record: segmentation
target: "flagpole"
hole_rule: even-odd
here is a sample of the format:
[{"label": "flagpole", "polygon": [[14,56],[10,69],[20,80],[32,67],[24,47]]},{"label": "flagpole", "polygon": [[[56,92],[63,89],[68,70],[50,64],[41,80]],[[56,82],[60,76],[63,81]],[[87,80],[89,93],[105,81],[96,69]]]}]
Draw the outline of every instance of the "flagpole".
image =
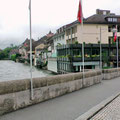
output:
[{"label": "flagpole", "polygon": [[117,69],[119,66],[118,62],[119,62],[118,54],[118,37],[116,41],[117,41],[116,43],[117,47]]},{"label": "flagpole", "polygon": [[77,18],[78,20],[81,24],[81,35],[82,49],[82,60],[83,72],[82,70],[83,74],[82,84],[84,87],[84,48],[83,35],[83,18],[82,5],[82,0],[80,0],[79,3],[79,7],[78,14]]},{"label": "flagpole", "polygon": [[[117,69],[119,67],[119,63],[118,65],[119,60],[118,55],[119,57],[118,50],[119,52],[118,47],[118,36],[116,39],[117,51]],[[117,33],[117,24],[116,26],[116,35]]]},{"label": "flagpole", "polygon": [[32,73],[32,32],[31,19],[31,0],[29,0],[29,15],[30,19],[29,17],[30,22],[29,20],[30,24],[30,76],[31,90],[31,100],[33,100],[33,86]]},{"label": "flagpole", "polygon": [[[82,18],[81,25],[81,30],[82,36],[81,34],[82,42],[82,56],[83,68],[83,80],[84,78],[84,48],[83,35],[83,11],[82,13],[82,15],[81,20]],[[82,9],[82,7],[83,3],[82,5],[82,0],[81,1],[81,11]]]},{"label": "flagpole", "polygon": [[102,71],[102,44],[101,46],[102,42],[101,38],[102,40],[101,35],[101,26],[100,29],[100,68]]},{"label": "flagpole", "polygon": [[101,77],[101,81],[102,79],[102,30],[100,26],[100,65]]}]

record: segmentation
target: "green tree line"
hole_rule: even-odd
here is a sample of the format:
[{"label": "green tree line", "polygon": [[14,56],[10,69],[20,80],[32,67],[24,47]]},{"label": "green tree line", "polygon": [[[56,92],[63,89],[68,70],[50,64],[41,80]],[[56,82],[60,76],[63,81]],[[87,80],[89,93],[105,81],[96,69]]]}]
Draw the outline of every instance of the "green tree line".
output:
[{"label": "green tree line", "polygon": [[10,47],[8,47],[3,50],[0,51],[0,60],[10,59],[9,58],[9,54],[11,50],[17,48],[17,46],[12,47],[14,46]]}]

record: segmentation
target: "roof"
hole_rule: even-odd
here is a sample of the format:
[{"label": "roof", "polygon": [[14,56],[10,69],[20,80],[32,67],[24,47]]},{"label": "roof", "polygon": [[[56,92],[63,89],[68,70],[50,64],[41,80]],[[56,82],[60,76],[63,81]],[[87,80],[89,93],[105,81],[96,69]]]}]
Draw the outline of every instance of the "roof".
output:
[{"label": "roof", "polygon": [[42,43],[43,44],[38,45],[35,49],[41,49],[41,50],[45,48],[47,45],[46,45]]},{"label": "roof", "polygon": [[[120,24],[120,15],[115,15],[114,13],[110,13],[110,11],[108,10],[97,10],[97,13],[87,18],[83,18],[83,23],[86,24]],[[79,23],[78,19],[77,21],[76,19],[75,21],[71,23],[66,25],[66,28],[69,28]],[[106,11],[108,13],[104,15],[104,13],[102,12]],[[113,21],[110,21],[107,19],[112,18]],[[114,21],[114,18],[117,18],[117,21]]]},{"label": "roof", "polygon": [[[95,14],[89,17],[84,20],[84,23],[91,24],[89,23],[96,24],[111,24],[111,23],[115,24],[116,22],[110,22],[106,19],[109,18],[120,18],[120,16],[116,15],[103,15],[99,14]],[[119,20],[117,23],[120,23]]]},{"label": "roof", "polygon": [[103,15],[100,15],[97,14],[93,15],[87,18],[87,20],[86,18],[84,22],[87,23],[106,23],[105,18],[107,16]]}]

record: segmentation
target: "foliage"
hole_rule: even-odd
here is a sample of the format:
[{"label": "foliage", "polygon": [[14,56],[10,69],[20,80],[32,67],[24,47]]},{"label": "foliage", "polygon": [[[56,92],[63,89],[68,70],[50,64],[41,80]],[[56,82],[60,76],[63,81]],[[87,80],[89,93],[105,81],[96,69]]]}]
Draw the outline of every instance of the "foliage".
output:
[{"label": "foliage", "polygon": [[113,67],[103,67],[103,69],[111,69]]},{"label": "foliage", "polygon": [[9,54],[11,50],[17,48],[17,46],[10,45],[12,46],[10,47],[8,47],[1,51],[0,52],[0,60],[9,59]]},{"label": "foliage", "polygon": [[90,58],[90,54],[85,54],[85,57]]},{"label": "foliage", "polygon": [[84,45],[87,43],[83,42]]},{"label": "foliage", "polygon": [[11,60],[16,61],[16,54],[12,54],[14,55],[11,55]]},{"label": "foliage", "polygon": [[75,44],[79,44],[79,42],[77,41],[75,41]]},{"label": "foliage", "polygon": [[116,45],[116,42],[114,42],[114,37],[112,40],[112,45]]},{"label": "foliage", "polygon": [[61,43],[57,43],[57,46],[62,46]]},{"label": "foliage", "polygon": [[98,41],[98,44],[100,44],[100,41]]},{"label": "foliage", "polygon": [[102,56],[103,61],[104,63],[108,63],[108,55],[107,51],[103,51]]},{"label": "foliage", "polygon": [[93,54],[95,55],[90,56],[94,58],[95,57],[99,57],[101,55],[99,55]]},{"label": "foliage", "polygon": [[0,60],[8,59],[9,57],[9,53],[12,48],[8,48],[10,47],[6,48],[1,52],[0,53]]},{"label": "foliage", "polygon": [[0,60],[3,60],[5,58],[5,54],[2,50],[0,53]]},{"label": "foliage", "polygon": [[74,57],[79,58],[82,56],[80,55],[74,55]]}]

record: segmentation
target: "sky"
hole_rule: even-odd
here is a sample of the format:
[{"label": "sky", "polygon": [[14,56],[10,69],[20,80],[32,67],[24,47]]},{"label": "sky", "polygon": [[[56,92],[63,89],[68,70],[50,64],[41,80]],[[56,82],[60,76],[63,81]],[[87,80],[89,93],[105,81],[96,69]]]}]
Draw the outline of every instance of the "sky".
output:
[{"label": "sky", "polygon": [[[79,0],[30,0],[32,1],[31,6],[32,4],[32,38],[36,40],[47,34],[50,30],[54,33],[55,33],[58,28],[64,25],[72,22],[76,20],[77,18]],[[29,0],[0,0],[0,49],[4,49],[6,47],[10,46],[10,44],[19,45],[27,38],[29,38],[29,10],[28,8],[29,4]],[[96,13],[96,9],[110,10],[113,13],[115,13],[120,16],[120,0],[82,0],[83,6],[83,12],[84,18],[86,18]]]}]

